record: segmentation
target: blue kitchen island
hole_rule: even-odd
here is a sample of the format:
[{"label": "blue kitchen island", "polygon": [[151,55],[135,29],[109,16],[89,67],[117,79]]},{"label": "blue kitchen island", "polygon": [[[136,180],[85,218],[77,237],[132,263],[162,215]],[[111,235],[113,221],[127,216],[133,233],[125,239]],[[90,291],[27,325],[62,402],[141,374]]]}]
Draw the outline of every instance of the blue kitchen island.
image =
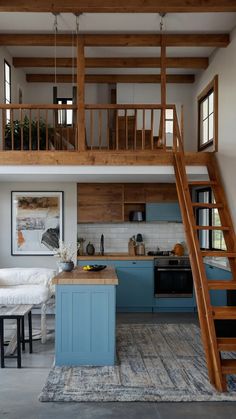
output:
[{"label": "blue kitchen island", "polygon": [[62,272],[52,279],[56,287],[56,316],[55,339],[55,364],[59,366],[63,365],[72,366],[86,365],[95,366],[114,365],[115,361],[115,354],[116,322],[115,318],[116,308],[116,288],[118,281],[114,267],[110,267],[98,272],[84,271],[81,267],[77,267],[71,272]]}]

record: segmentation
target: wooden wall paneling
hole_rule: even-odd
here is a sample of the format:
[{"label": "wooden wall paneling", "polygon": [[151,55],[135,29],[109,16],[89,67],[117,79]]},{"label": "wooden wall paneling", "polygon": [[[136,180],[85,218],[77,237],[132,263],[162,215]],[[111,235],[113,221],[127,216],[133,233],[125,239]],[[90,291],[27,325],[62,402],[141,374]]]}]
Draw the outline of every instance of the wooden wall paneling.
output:
[{"label": "wooden wall paneling", "polygon": [[78,205],[78,222],[80,223],[95,222],[99,223],[102,222],[123,222],[123,204],[110,204],[88,205]]},{"label": "wooden wall paneling", "polygon": [[122,222],[124,218],[123,209],[123,185],[119,184],[78,184],[78,191],[77,189],[78,197],[78,222]]},{"label": "wooden wall paneling", "polygon": [[123,203],[123,184],[101,183],[96,184],[94,183],[91,184],[79,184],[78,187],[79,198],[79,202],[84,205],[89,204],[100,205],[106,203],[108,204],[113,203]]},{"label": "wooden wall paneling", "polygon": [[146,201],[146,195],[145,184],[139,184],[141,183],[135,184],[137,183],[134,183],[130,184],[124,184],[124,202],[127,203],[145,203]]},{"label": "wooden wall paneling", "polygon": [[171,183],[160,183],[156,184],[149,184],[145,186],[146,192],[146,202],[148,203],[169,202],[174,202],[178,201],[178,198],[175,184]]}]

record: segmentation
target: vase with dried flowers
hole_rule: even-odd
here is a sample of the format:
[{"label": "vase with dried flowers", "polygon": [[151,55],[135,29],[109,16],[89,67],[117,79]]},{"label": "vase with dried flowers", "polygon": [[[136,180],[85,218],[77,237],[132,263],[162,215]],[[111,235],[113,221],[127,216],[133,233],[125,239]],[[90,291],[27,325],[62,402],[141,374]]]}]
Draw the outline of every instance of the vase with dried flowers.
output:
[{"label": "vase with dried flowers", "polygon": [[59,246],[59,248],[55,250],[54,256],[58,259],[58,265],[60,269],[60,270],[68,272],[72,271],[74,268],[74,264],[73,260],[74,256],[74,252],[71,245],[64,245],[66,244],[62,241],[60,241]]}]

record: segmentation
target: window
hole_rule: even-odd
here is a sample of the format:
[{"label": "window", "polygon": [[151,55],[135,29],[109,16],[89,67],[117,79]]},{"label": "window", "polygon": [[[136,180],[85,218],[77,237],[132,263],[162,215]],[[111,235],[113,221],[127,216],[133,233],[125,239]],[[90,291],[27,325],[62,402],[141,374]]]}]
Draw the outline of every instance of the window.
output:
[{"label": "window", "polygon": [[[58,111],[58,124],[61,125],[65,126],[72,125],[73,123],[73,110],[71,109],[64,109]],[[62,104],[71,105],[73,104],[73,100],[70,98],[57,98],[57,104]]]},{"label": "window", "polygon": [[173,109],[166,109],[165,116],[165,121],[166,139],[166,145],[168,146],[172,146],[173,142],[173,117],[174,119],[173,113]]},{"label": "window", "polygon": [[[223,232],[220,230],[201,230],[198,232],[199,236],[200,246],[202,249],[217,250],[226,250],[225,240],[224,239]],[[214,209],[204,208],[198,208],[196,211],[196,221],[197,225],[204,226],[220,226],[221,224],[218,209],[212,208]],[[206,188],[202,189],[198,189],[196,192],[196,201],[203,203],[215,203],[214,196],[210,188]]]},{"label": "window", "polygon": [[[4,60],[4,103],[6,104],[10,104],[11,102],[11,66],[6,62],[8,61]],[[6,122],[8,123],[10,120],[10,109],[7,109],[6,112]]]},{"label": "window", "polygon": [[198,150],[200,151],[212,145],[215,151],[217,151],[218,141],[217,142],[218,134],[218,76],[215,76],[211,83],[205,88],[198,98]]}]

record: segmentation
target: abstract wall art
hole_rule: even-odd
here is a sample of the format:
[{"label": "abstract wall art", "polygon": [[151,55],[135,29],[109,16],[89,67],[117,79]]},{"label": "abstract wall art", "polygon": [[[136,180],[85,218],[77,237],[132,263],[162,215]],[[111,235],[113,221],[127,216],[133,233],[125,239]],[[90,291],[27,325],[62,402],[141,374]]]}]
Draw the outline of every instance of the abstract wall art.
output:
[{"label": "abstract wall art", "polygon": [[12,223],[11,250],[11,255],[53,255],[55,251],[59,246],[59,242],[63,239],[63,192],[30,192],[12,191],[11,196]]}]

